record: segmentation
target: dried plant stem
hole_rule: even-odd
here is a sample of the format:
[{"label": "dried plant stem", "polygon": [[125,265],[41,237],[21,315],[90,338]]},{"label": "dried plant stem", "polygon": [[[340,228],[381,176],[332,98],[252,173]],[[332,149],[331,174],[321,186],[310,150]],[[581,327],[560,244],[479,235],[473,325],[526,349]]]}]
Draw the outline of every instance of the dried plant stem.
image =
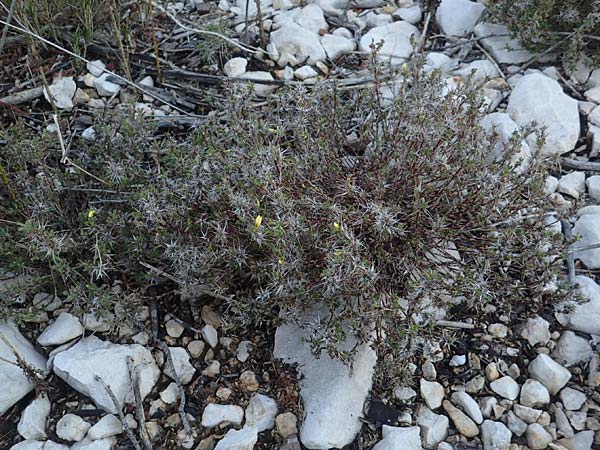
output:
[{"label": "dried plant stem", "polygon": [[16,6],[17,0],[12,0],[9,11],[8,12],[7,19],[3,30],[2,35],[0,38],[0,55],[2,54],[3,50],[6,40],[10,22],[12,21],[12,16],[13,18],[15,8]]},{"label": "dried plant stem", "polygon": [[[130,375],[132,382],[135,401],[135,413],[138,423],[140,436],[145,450],[152,450],[152,445],[146,428],[146,424],[143,405],[140,388],[139,372],[134,365],[132,357],[128,357],[127,362]],[[124,428],[126,425],[124,421]]]}]

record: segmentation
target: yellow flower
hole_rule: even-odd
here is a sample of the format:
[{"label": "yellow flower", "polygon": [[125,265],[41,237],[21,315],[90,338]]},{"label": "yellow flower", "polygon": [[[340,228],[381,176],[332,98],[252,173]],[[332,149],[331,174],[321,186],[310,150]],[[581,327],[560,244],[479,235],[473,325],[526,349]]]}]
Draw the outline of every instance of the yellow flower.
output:
[{"label": "yellow flower", "polygon": [[340,224],[336,222],[334,222],[333,225],[334,230],[336,231],[340,231]]},{"label": "yellow flower", "polygon": [[96,214],[96,210],[89,210],[87,215],[88,219],[92,219]]},{"label": "yellow flower", "polygon": [[264,216],[258,215],[257,215],[255,219],[254,225],[257,230],[259,229],[262,223],[263,217]]}]

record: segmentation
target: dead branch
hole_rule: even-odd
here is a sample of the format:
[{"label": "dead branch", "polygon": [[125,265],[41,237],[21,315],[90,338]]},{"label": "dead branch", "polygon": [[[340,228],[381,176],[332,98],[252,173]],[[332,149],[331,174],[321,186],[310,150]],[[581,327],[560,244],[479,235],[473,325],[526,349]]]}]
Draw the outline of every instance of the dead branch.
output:
[{"label": "dead branch", "polygon": [[8,105],[16,105],[29,102],[30,101],[40,97],[43,95],[43,87],[37,87],[30,89],[26,90],[10,95],[0,99],[0,103],[4,103]]},{"label": "dead branch", "polygon": [[[134,366],[132,357],[128,356],[127,359],[127,364],[132,382],[135,401],[135,415],[139,425],[140,435],[145,450],[152,450],[152,445],[146,428],[146,424],[142,399],[141,397],[139,373]],[[124,429],[126,425],[124,421]]]},{"label": "dead branch", "polygon": [[591,171],[595,171],[600,172],[600,163],[585,161],[580,161],[573,159],[569,158],[561,157],[560,162],[563,167],[569,168],[577,170]]}]

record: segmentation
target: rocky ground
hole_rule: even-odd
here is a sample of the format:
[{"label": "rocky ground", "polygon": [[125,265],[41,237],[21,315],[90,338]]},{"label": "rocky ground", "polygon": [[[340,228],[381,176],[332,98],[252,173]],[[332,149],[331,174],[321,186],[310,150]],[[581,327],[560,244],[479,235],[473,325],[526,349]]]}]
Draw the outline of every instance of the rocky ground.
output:
[{"label": "rocky ground", "polygon": [[[357,86],[369,77],[362,67],[373,42],[384,41],[377,57],[398,67],[415,53],[424,54],[426,71],[437,69],[445,74],[448,91],[470,78],[479,86],[486,101],[485,129],[500,136],[496,153],[533,121],[545,128],[544,154],[560,158],[560,169],[549,174],[544,189],[555,212],[547,216],[548,231],[581,238],[570,246],[565,269],[583,301],[539,312],[516,324],[501,316],[489,323],[472,320],[442,323],[457,332],[465,344],[448,349],[433,342],[410,362],[412,377],[395,386],[372,386],[377,355],[367,346],[359,348],[352,370],[325,355],[316,360],[302,339],[303,331],[289,324],[274,330],[235,330],[217,305],[204,305],[194,321],[189,310],[160,298],[136,317],[133,326],[114,326],[112,318],[77,314],[73,304],[59,295],[38,292],[32,300],[46,312],[18,326],[0,322],[0,447],[13,450],[108,450],[118,448],[194,448],[200,450],[371,448],[378,450],[461,449],[510,450],[524,449],[587,450],[600,447],[600,355],[600,287],[596,282],[600,265],[600,139],[600,72],[581,60],[575,68],[564,67],[552,52],[531,54],[508,36],[506,26],[487,22],[484,2],[443,0],[435,15],[423,10],[418,1],[401,0],[393,4],[377,0],[318,0],[308,4],[287,0],[264,0],[260,6],[263,20],[246,30],[244,17],[257,18],[255,2],[221,0],[218,4],[196,1],[173,3],[160,13],[171,28],[165,47],[178,48],[197,36],[192,23],[199,15],[216,13],[230,20],[240,55],[213,65],[207,80],[253,80],[258,102],[272,94],[283,83],[313,83],[332,80]],[[168,127],[188,127],[195,115],[180,112],[199,99],[174,83],[155,84],[155,76],[145,74],[137,84],[144,94],[132,100],[131,88],[101,60],[86,63],[87,72],[67,74],[57,70],[49,88],[12,86],[0,102],[18,112],[49,110],[43,98],[74,117],[71,130],[88,141],[96,138],[87,118],[129,103],[139,112]],[[523,138],[520,153],[514,157],[519,170],[526,170],[534,141]],[[23,280],[5,275],[0,286],[5,294]],[[259,40],[262,28],[266,51],[252,50],[250,34]],[[41,126],[58,133],[61,124],[47,116]],[[167,74],[186,74],[191,67],[170,67]],[[393,85],[381,88],[393,96]]]}]

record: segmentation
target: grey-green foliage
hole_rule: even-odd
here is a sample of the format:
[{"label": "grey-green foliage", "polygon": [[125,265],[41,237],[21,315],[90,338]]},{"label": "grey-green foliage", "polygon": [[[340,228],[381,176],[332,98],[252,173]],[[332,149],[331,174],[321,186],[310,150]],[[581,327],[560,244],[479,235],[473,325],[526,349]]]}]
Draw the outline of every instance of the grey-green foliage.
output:
[{"label": "grey-green foliage", "polygon": [[415,70],[401,87],[395,102],[384,101],[378,88],[342,92],[330,86],[286,89],[268,108],[254,107],[249,94],[233,89],[226,105],[189,138],[161,136],[133,121],[98,128],[99,139],[91,146],[79,140],[68,155],[82,170],[61,164],[59,147],[53,135],[35,136],[18,125],[0,132],[7,145],[0,155],[1,171],[6,174],[0,186],[2,226],[1,262],[47,276],[44,282],[84,293],[104,289],[116,279],[123,280],[124,293],[144,289],[150,274],[141,262],[155,266],[179,280],[183,288],[196,286],[225,298],[229,315],[244,324],[299,318],[302,310],[324,303],[330,310],[312,344],[335,352],[335,345],[350,329],[365,341],[375,332],[381,352],[401,352],[406,338],[431,332],[416,322],[412,313],[420,313],[424,303],[447,306],[452,299],[464,299],[460,307],[450,307],[450,317],[478,314],[490,303],[506,314],[540,308],[554,296],[543,288],[557,270],[544,256],[543,244],[551,239],[538,219],[506,221],[526,210],[541,219],[545,206],[541,191],[543,178],[534,160],[528,175],[515,175],[507,159],[486,163],[492,144],[479,127],[481,102],[469,87],[441,96],[442,82],[436,75],[426,76]]}]

